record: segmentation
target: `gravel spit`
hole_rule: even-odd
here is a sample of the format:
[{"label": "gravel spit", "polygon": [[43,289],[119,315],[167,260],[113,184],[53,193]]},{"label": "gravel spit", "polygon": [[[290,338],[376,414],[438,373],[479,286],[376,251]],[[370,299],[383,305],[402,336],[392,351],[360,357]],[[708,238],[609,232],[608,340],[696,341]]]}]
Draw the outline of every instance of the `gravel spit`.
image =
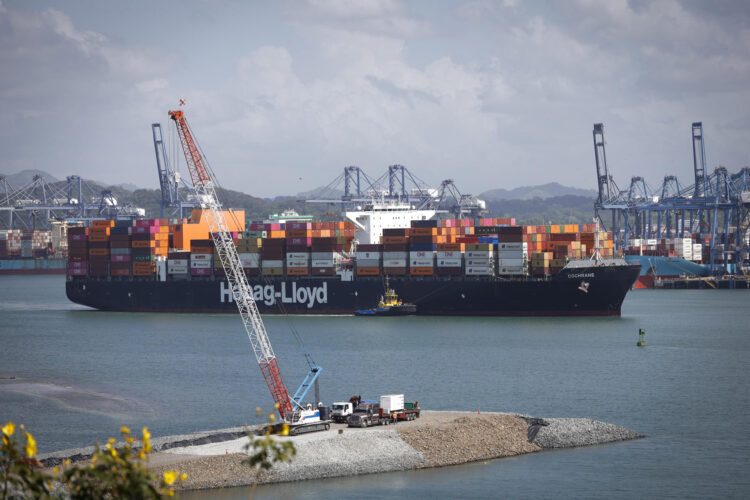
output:
[{"label": "gravel spit", "polygon": [[[294,442],[297,454],[291,463],[275,464],[270,472],[257,472],[241,462],[248,457],[243,448],[248,441],[243,427],[152,439],[154,451],[148,466],[157,474],[173,468],[186,473],[189,479],[178,484],[179,489],[202,489],[250,485],[257,480],[261,484],[445,466],[535,452],[545,449],[576,447],[638,438],[644,436],[623,427],[585,418],[560,418],[538,419],[527,416],[497,413],[449,412],[423,411],[421,419],[386,427],[360,429],[348,428],[342,424],[334,424],[329,431],[311,433],[285,438]],[[92,447],[46,454],[42,461],[48,466],[55,465],[64,458],[81,459],[91,455]]]}]

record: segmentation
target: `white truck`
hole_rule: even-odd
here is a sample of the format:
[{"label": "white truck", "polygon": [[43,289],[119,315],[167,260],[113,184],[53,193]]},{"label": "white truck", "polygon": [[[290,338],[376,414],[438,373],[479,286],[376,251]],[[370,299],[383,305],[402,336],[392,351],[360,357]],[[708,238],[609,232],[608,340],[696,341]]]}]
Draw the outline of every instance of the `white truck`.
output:
[{"label": "white truck", "polygon": [[347,422],[349,416],[353,414],[353,412],[355,405],[350,401],[346,402],[333,402],[331,409],[331,417],[334,422],[339,423],[343,423]]}]

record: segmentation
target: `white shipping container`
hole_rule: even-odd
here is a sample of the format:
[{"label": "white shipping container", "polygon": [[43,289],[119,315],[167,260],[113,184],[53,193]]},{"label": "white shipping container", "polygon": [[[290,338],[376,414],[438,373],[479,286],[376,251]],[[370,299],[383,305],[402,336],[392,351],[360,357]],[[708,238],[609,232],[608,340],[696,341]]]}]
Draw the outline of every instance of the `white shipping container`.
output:
[{"label": "white shipping container", "polygon": [[311,260],[311,266],[314,267],[334,267],[335,264],[333,259],[327,259],[329,260],[321,259],[315,259]]},{"label": "white shipping container", "polygon": [[468,258],[491,258],[495,255],[493,251],[482,250],[480,251],[466,251],[464,255]]},{"label": "white shipping container", "polygon": [[191,261],[191,268],[194,269],[207,269],[211,268],[211,261],[205,260],[199,260],[195,261]]},{"label": "white shipping container", "polygon": [[189,268],[187,265],[183,266],[176,266],[168,262],[168,265],[167,270],[168,274],[188,274],[189,270]]},{"label": "white shipping container", "polygon": [[465,275],[494,275],[494,270],[490,267],[467,267],[465,271]]},{"label": "white shipping container", "polygon": [[406,267],[407,265],[407,260],[405,259],[384,259],[383,262],[383,267]]},{"label": "white shipping container", "polygon": [[283,261],[281,260],[263,260],[262,263],[262,267],[267,269],[274,268],[282,268],[283,266]]},{"label": "white shipping container", "polygon": [[523,259],[502,259],[498,261],[498,266],[501,267],[522,267],[524,263]]},{"label": "white shipping container", "polygon": [[380,263],[380,260],[376,259],[362,259],[364,260],[357,259],[357,266],[360,267],[379,267]]},{"label": "white shipping container", "polygon": [[355,254],[358,261],[361,260],[376,260],[380,259],[380,252],[359,252],[359,251]]},{"label": "white shipping container", "polygon": [[380,396],[380,406],[383,411],[388,413],[396,411],[400,411],[404,409],[404,394],[392,394],[390,395],[384,395]]},{"label": "white shipping container", "polygon": [[699,255],[702,254],[702,244],[693,244],[692,251],[694,255],[697,254]]},{"label": "white shipping container", "polygon": [[438,267],[461,267],[462,263],[462,259],[459,258],[443,259],[438,258],[437,263]]},{"label": "white shipping container", "polygon": [[239,253],[239,259],[243,268],[255,268],[259,267],[260,259],[258,253]]},{"label": "white shipping container", "polygon": [[188,259],[169,259],[168,261],[171,265],[188,267],[189,263]]},{"label": "white shipping container", "polygon": [[430,251],[410,251],[409,254],[409,258],[412,259],[423,259],[432,258],[434,252]]},{"label": "white shipping container", "polygon": [[656,239],[647,239],[646,242],[647,245],[656,245],[658,244],[658,240]]},{"label": "white shipping container", "polygon": [[523,258],[524,252],[521,250],[504,250],[497,253],[499,259],[510,259]]},{"label": "white shipping container", "polygon": [[466,258],[465,261],[467,267],[472,266],[489,266],[493,264],[494,260],[490,258],[482,258],[484,259],[476,258]]},{"label": "white shipping container", "polygon": [[437,254],[437,258],[440,259],[454,259],[458,258],[460,259],[462,255],[462,252],[458,251],[438,251]]},{"label": "white shipping container", "polygon": [[203,261],[207,260],[210,261],[212,257],[213,254],[198,254],[194,253],[192,254],[191,255],[191,261]]},{"label": "white shipping container", "polygon": [[498,245],[498,250],[502,251],[503,250],[522,250],[524,247],[525,243],[519,242],[499,242]]},{"label": "white shipping container", "polygon": [[296,252],[287,252],[286,257],[287,261],[305,261],[309,260],[310,256],[310,254],[305,252],[306,253]]},{"label": "white shipping container", "polygon": [[431,258],[424,258],[420,259],[410,259],[410,266],[413,267],[432,267],[433,265],[433,259]]},{"label": "white shipping container", "polygon": [[309,262],[305,260],[287,260],[286,262],[287,268],[307,268],[309,264]]},{"label": "white shipping container", "polygon": [[335,254],[334,253],[329,251],[330,252],[312,252],[311,255],[311,259],[314,260],[324,260],[333,259]]},{"label": "white shipping container", "polygon": [[409,253],[405,251],[393,251],[389,252],[383,252],[382,256],[384,261],[387,259],[401,259],[405,260],[409,258]]}]

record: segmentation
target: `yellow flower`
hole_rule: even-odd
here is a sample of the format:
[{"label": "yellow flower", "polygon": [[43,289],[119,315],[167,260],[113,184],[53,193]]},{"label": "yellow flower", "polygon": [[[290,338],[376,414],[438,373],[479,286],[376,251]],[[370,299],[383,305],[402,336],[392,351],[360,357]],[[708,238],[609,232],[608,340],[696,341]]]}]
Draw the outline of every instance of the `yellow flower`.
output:
[{"label": "yellow flower", "polygon": [[169,470],[171,471],[166,471],[163,473],[163,477],[164,481],[167,485],[171,485],[176,481],[177,477],[177,473],[174,471]]},{"label": "yellow flower", "polygon": [[145,460],[146,459],[146,455],[144,449],[141,449],[139,452],[139,457],[141,460]]},{"label": "yellow flower", "polygon": [[188,476],[186,473],[182,473],[180,477],[181,480],[183,481],[187,480]]},{"label": "yellow flower", "polygon": [[26,431],[26,440],[27,442],[25,447],[25,451],[28,458],[32,458],[36,455],[37,451],[37,447],[36,442],[32,435]]},{"label": "yellow flower", "polygon": [[14,433],[15,429],[15,424],[12,422],[7,422],[7,424],[6,425],[2,427],[2,433],[5,435],[9,437]]},{"label": "yellow flower", "polygon": [[95,464],[98,460],[97,456],[95,455],[93,455],[91,459],[92,468],[94,463]]},{"label": "yellow flower", "polygon": [[272,413],[270,414],[269,415],[269,420],[270,422],[274,422],[276,418],[274,414]]},{"label": "yellow flower", "polygon": [[127,426],[122,426],[121,429],[120,428],[122,434],[126,434],[126,435],[130,434],[131,431],[130,430]]},{"label": "yellow flower", "polygon": [[278,403],[275,403],[275,408],[278,409],[280,408],[280,403],[276,402]]},{"label": "yellow flower", "polygon": [[52,472],[55,474],[57,474],[58,470],[57,467],[53,467]]},{"label": "yellow flower", "polygon": [[117,452],[115,448],[112,448],[110,451],[111,455],[114,457],[118,456],[117,455]]},{"label": "yellow flower", "polygon": [[116,439],[112,438],[109,438],[107,443],[111,445],[116,443]]},{"label": "yellow flower", "polygon": [[289,434],[289,425],[285,423],[284,422],[282,429],[280,433],[280,435],[284,436],[288,436]]},{"label": "yellow flower", "polygon": [[174,489],[172,488],[171,487],[168,491],[168,495],[171,497],[175,496],[174,495]]},{"label": "yellow flower", "polygon": [[66,466],[70,465],[71,462],[70,459],[64,459],[63,461],[63,465]]},{"label": "yellow flower", "polygon": [[147,427],[143,427],[142,431],[143,435],[143,437],[144,449],[146,453],[150,452],[151,450],[150,440],[151,434],[148,430]]}]

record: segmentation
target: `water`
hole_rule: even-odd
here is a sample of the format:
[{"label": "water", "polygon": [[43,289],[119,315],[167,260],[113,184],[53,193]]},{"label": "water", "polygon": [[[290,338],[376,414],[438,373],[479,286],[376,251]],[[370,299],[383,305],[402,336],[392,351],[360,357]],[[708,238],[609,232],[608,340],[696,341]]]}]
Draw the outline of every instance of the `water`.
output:
[{"label": "water", "polygon": [[[748,306],[750,291],[709,290],[636,291],[627,295],[621,318],[438,318],[266,317],[266,324],[288,386],[297,387],[308,368],[289,327],[297,328],[317,363],[324,367],[320,389],[324,401],[346,399],[354,393],[369,397],[401,391],[427,409],[520,412],[540,416],[590,417],[625,426],[648,435],[647,439],[581,449],[548,452],[445,469],[384,474],[260,487],[257,498],[306,498],[407,496],[411,498],[556,498],[565,497],[588,498],[737,498],[750,496],[750,418]],[[271,409],[272,403],[238,319],[235,315],[196,315],[101,313],[67,302],[62,276],[0,277],[0,377],[16,376],[16,381],[0,380],[0,421],[24,422],[37,438],[41,452],[85,445],[117,435],[120,426],[149,427],[155,436],[255,423],[255,406]],[[247,488],[183,494],[185,498],[247,498]],[[636,348],[638,327],[646,328],[647,348]]]}]

